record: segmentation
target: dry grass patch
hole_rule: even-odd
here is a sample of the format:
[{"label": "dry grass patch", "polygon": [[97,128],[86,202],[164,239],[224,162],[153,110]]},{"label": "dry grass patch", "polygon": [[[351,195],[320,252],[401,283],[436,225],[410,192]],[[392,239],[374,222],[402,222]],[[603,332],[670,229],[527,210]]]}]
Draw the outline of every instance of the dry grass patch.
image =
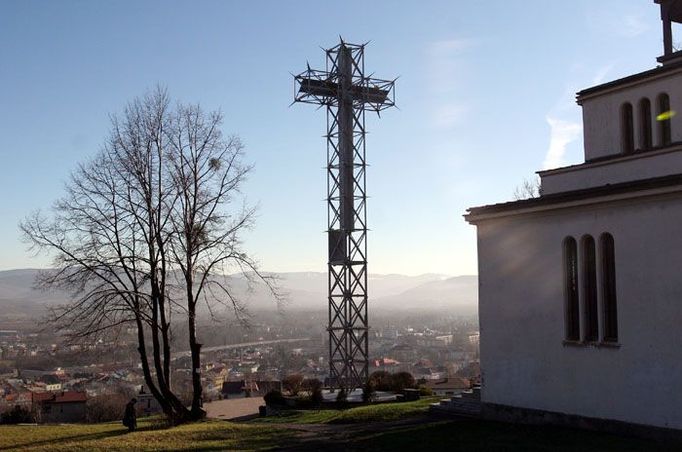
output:
[{"label": "dry grass patch", "polygon": [[264,426],[238,424],[222,421],[207,421],[170,428],[165,428],[148,421],[142,421],[138,431],[131,434],[119,423],[111,423],[91,425],[19,426],[0,426],[0,451],[30,450],[36,451],[110,451],[137,450],[141,451],[216,450],[266,450],[288,444],[292,436],[292,432]]}]

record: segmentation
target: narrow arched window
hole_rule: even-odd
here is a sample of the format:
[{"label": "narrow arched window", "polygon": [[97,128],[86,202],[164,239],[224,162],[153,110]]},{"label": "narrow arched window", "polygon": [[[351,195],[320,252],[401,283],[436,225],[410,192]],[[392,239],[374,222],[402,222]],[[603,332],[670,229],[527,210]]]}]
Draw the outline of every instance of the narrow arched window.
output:
[{"label": "narrow arched window", "polygon": [[605,342],[618,342],[617,304],[616,289],[615,258],[615,246],[613,236],[608,233],[603,233],[600,238],[601,263],[602,283],[603,313],[603,336],[602,340]]},{"label": "narrow arched window", "polygon": [[567,237],[564,241],[563,251],[564,265],[565,309],[565,339],[571,341],[580,341],[580,336],[579,297],[578,292],[578,266],[577,245],[576,240],[572,237]]},{"label": "narrow arched window", "polygon": [[582,247],[582,273],[584,304],[583,302],[584,314],[584,340],[588,342],[596,342],[598,339],[598,317],[596,267],[596,257],[595,242],[592,236],[587,235],[582,238],[581,249]]},{"label": "narrow arched window", "polygon": [[665,146],[671,144],[671,127],[670,102],[669,97],[665,92],[658,95],[657,104],[657,119],[659,135],[659,146]]},{"label": "narrow arched window", "polygon": [[651,103],[648,98],[642,98],[639,103],[639,143],[640,149],[646,150],[652,148],[652,124]]},{"label": "narrow arched window", "polygon": [[634,150],[634,138],[633,115],[633,109],[631,103],[626,103],[621,106],[621,144],[623,153],[632,153]]}]

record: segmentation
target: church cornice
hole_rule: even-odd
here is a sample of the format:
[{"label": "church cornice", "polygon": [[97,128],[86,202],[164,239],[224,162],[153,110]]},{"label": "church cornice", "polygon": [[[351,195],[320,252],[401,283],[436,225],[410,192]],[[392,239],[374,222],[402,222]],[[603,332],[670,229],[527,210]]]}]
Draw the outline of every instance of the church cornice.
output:
[{"label": "church cornice", "polygon": [[680,60],[646,71],[585,89],[577,93],[577,102],[580,106],[585,100],[611,92],[629,88],[636,85],[667,77],[682,72],[682,60]]},{"label": "church cornice", "polygon": [[682,193],[682,174],[652,178],[590,188],[545,195],[535,198],[469,208],[464,216],[468,223],[476,224],[482,221],[511,216],[530,214],[540,212],[636,198],[675,193]]},{"label": "church cornice", "polygon": [[610,165],[631,160],[638,160],[650,158],[682,150],[682,142],[676,142],[668,145],[645,150],[637,150],[629,154],[621,154],[623,153],[609,155],[599,158],[592,159],[585,162],[567,166],[545,170],[535,172],[541,177],[570,172],[577,171],[584,169]]}]

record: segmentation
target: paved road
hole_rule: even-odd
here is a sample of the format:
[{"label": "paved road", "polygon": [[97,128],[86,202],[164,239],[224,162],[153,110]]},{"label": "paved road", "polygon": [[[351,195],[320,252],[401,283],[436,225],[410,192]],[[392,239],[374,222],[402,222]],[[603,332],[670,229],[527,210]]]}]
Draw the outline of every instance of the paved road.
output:
[{"label": "paved road", "polygon": [[254,415],[258,414],[258,407],[265,404],[262,397],[251,397],[247,398],[239,398],[220,400],[204,404],[204,409],[206,410],[208,418],[212,418],[226,420],[240,418],[246,416]]},{"label": "paved road", "polygon": [[[289,343],[310,341],[310,338],[295,338],[293,339],[288,339],[268,340],[242,343],[202,348],[201,352],[204,353],[231,349],[235,349],[282,343]],[[174,352],[172,359],[177,359],[181,357],[190,357],[190,351]]]}]

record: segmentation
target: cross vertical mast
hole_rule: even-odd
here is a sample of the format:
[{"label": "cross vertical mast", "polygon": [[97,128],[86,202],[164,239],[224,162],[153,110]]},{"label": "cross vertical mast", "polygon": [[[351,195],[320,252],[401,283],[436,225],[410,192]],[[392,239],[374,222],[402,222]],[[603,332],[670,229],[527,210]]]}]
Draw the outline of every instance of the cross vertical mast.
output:
[{"label": "cross vertical mast", "polygon": [[379,112],[394,105],[393,91],[394,81],[376,79],[364,76],[364,45],[341,43],[327,51],[327,71],[309,69],[293,78],[296,84],[294,101],[327,106],[327,157],[328,253],[329,374],[331,386],[349,389],[361,387],[368,379],[368,327],[366,187],[365,136],[365,110]]}]

